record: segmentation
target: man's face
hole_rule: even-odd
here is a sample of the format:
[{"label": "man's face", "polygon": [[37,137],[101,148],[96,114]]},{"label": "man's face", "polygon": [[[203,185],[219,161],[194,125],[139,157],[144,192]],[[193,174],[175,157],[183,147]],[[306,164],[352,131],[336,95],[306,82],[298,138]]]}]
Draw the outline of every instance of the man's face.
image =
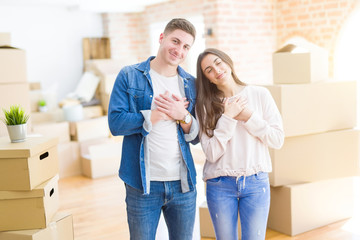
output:
[{"label": "man's face", "polygon": [[177,29],[170,33],[166,34],[161,33],[159,41],[160,45],[158,55],[168,64],[173,66],[177,66],[182,63],[185,59],[194,41],[194,39],[192,35],[184,31]]}]

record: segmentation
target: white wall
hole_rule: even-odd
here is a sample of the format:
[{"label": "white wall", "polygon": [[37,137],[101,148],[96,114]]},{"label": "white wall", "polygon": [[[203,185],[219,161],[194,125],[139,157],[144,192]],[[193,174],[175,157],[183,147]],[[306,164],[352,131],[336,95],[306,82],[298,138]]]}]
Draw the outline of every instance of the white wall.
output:
[{"label": "white wall", "polygon": [[103,37],[103,30],[101,14],[96,13],[84,12],[74,9],[70,9],[63,7],[40,6],[36,7],[30,6],[0,6],[0,32],[11,32],[12,45],[25,50],[27,55],[27,74],[29,82],[41,82],[43,89],[56,91],[57,99],[61,100],[70,92],[74,91],[79,80],[82,74],[83,65],[82,54],[82,38],[89,37]]}]

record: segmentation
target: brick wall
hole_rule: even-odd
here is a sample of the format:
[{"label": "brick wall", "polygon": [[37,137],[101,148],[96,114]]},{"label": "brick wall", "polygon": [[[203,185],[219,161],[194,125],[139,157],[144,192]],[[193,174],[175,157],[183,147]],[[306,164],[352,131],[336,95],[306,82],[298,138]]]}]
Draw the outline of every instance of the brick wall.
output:
[{"label": "brick wall", "polygon": [[329,52],[329,71],[330,78],[333,74],[334,66],[334,53],[340,30],[349,15],[360,1],[354,0],[292,0],[294,1],[277,0],[275,8],[276,10],[276,21],[277,43],[278,48],[291,38],[299,36],[328,50]]},{"label": "brick wall", "polygon": [[174,17],[189,17],[202,14],[204,19],[205,31],[212,29],[212,35],[205,35],[206,47],[213,47],[221,49],[228,53],[234,60],[235,68],[240,78],[244,81],[251,84],[256,84],[272,83],[272,53],[279,48],[288,40],[294,37],[299,36],[327,49],[329,53],[329,59],[330,77],[333,71],[333,58],[336,42],[341,28],[347,17],[360,2],[355,0],[236,0],[174,0],[159,4],[149,7],[143,13],[121,14],[103,14],[105,34],[111,38],[112,52],[113,58],[129,57],[138,61],[146,59],[150,54],[150,40],[149,27],[151,23],[156,22],[167,21]]}]

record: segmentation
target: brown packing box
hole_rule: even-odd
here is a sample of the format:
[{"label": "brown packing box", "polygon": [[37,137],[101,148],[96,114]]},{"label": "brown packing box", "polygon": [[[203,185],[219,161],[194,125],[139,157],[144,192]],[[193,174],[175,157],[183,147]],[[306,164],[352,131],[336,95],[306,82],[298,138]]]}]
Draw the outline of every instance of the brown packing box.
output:
[{"label": "brown packing box", "polygon": [[36,137],[28,137],[24,142],[18,143],[11,143],[7,137],[0,137],[0,190],[29,190],[33,189],[40,184],[56,175],[58,172],[58,159],[57,144],[58,140],[56,138]]},{"label": "brown packing box", "polygon": [[6,32],[0,32],[0,46],[10,46],[11,44],[11,34]]},{"label": "brown packing box", "polygon": [[79,142],[72,141],[70,142],[64,143],[60,143],[58,146],[59,160],[59,174],[60,178],[82,175],[82,172],[80,156],[80,146]]},{"label": "brown packing box", "polygon": [[74,240],[73,224],[72,215],[65,213],[61,212],[57,212],[55,216],[54,216],[49,224],[49,226],[43,229],[39,229],[25,230],[14,231],[0,232],[0,239],[7,240]]},{"label": "brown packing box", "polygon": [[[29,89],[28,83],[23,83],[5,84],[1,83],[0,79],[0,119],[4,119],[4,114],[2,110],[3,109],[9,110],[11,105],[20,105],[24,109],[26,113],[30,115],[30,118],[27,124],[29,133],[31,129],[32,118],[30,109],[29,98]],[[6,125],[0,120],[0,136],[8,136]],[[1,65],[0,70],[4,67]]]},{"label": "brown packing box", "polygon": [[46,111],[48,112],[32,112],[31,115],[32,124],[44,123],[53,122],[59,122],[64,121],[64,113],[63,109],[59,108],[55,108],[57,109]]},{"label": "brown packing box", "polygon": [[334,131],[316,134],[285,138],[284,144],[282,148],[278,150],[273,149],[269,149],[272,161],[272,171],[269,176],[271,186],[280,186],[282,185],[316,181],[334,178],[356,176],[359,167],[360,155],[360,130],[350,129],[348,130]]},{"label": "brown packing box", "polygon": [[204,151],[202,149],[201,144],[199,144],[195,145],[195,146],[191,144],[190,147],[191,152],[193,159],[196,164],[200,164],[203,165],[205,163],[206,159],[206,157]]},{"label": "brown packing box", "polygon": [[298,46],[293,44],[289,44],[280,49],[273,54],[273,80],[274,84],[284,84],[309,83],[313,82],[322,81],[328,79],[328,52],[324,49],[313,44],[310,44],[306,46]]},{"label": "brown packing box", "polygon": [[[207,203],[205,200],[199,207],[200,227],[200,234],[202,238],[214,238],[215,240],[215,233],[210,215],[207,205]],[[241,231],[240,218],[238,218],[238,239],[241,239]]]},{"label": "brown packing box", "polygon": [[53,138],[58,138],[59,143],[66,143],[70,141],[70,133],[69,122],[55,122],[45,123],[33,124],[32,127],[32,132],[35,133],[40,134],[43,136]]},{"label": "brown packing box", "polygon": [[117,73],[115,74],[108,74],[102,77],[100,83],[100,92],[106,94],[110,95],[112,91],[114,84],[118,74]]},{"label": "brown packing box", "polygon": [[96,139],[89,141],[80,143],[81,153],[82,171],[85,176],[92,178],[97,178],[107,176],[116,175],[118,172],[120,164],[122,147],[122,141],[116,141],[111,138],[104,138],[102,139]]},{"label": "brown packing box", "polygon": [[52,218],[59,208],[58,175],[55,175],[53,178],[41,184],[31,191],[0,191],[0,231],[21,230],[43,228],[47,227]]},{"label": "brown packing box", "polygon": [[[26,68],[26,56],[25,51],[20,49],[8,46],[0,46],[0,83],[24,83],[27,81]],[[11,93],[14,94],[14,92]]]},{"label": "brown packing box", "polygon": [[356,96],[356,81],[329,81],[307,84],[293,84],[271,85],[266,86],[270,91],[282,116],[285,134],[287,137],[294,136],[318,133],[328,131],[352,128],[356,127],[356,105],[357,101]]},{"label": "brown packing box", "polygon": [[32,91],[40,90],[42,89],[41,84],[41,82],[29,82],[29,90]]},{"label": "brown packing box", "polygon": [[309,183],[301,184],[288,185],[280,187],[271,187],[271,202],[268,223],[268,228],[292,236],[305,232],[351,217],[353,212],[354,189],[353,188],[353,178],[349,177]]},{"label": "brown packing box", "polygon": [[100,105],[97,105],[93,106],[88,106],[83,108],[83,113],[84,119],[89,119],[96,118],[104,116],[102,106]]},{"label": "brown packing box", "polygon": [[80,141],[78,142],[94,139],[106,137],[110,137],[110,131],[109,129],[107,116],[102,116],[104,117],[101,117],[90,119],[83,120],[75,122],[70,122],[70,131],[71,139],[75,141]]},{"label": "brown packing box", "polygon": [[110,98],[111,95],[110,94],[102,93],[100,93],[100,99],[102,107],[103,108],[105,113],[106,113],[107,115],[109,106]]}]

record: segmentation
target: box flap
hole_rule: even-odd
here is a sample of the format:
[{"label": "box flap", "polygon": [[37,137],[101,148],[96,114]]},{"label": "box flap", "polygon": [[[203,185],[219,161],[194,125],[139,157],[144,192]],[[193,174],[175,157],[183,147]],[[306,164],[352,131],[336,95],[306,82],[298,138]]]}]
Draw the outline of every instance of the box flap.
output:
[{"label": "box flap", "polygon": [[10,199],[15,199],[32,198],[36,198],[45,196],[46,193],[51,191],[51,187],[52,189],[57,183],[59,179],[59,175],[57,175],[42,184],[41,184],[32,190],[30,191],[0,191],[0,202],[1,200]]},{"label": "box flap", "polygon": [[9,45],[2,45],[1,47],[0,45],[0,50],[3,49],[19,50],[23,50],[15,47],[13,47]]},{"label": "box flap", "polygon": [[16,143],[11,143],[8,136],[3,136],[5,137],[0,137],[0,162],[2,158],[27,158],[33,156],[46,150],[57,145],[58,143],[58,138],[43,137],[35,136],[28,136],[24,142]]},{"label": "box flap", "polygon": [[307,49],[303,47],[298,46],[294,44],[289,44],[287,45],[286,45],[275,52],[276,53],[306,53],[310,52],[309,49]]}]

